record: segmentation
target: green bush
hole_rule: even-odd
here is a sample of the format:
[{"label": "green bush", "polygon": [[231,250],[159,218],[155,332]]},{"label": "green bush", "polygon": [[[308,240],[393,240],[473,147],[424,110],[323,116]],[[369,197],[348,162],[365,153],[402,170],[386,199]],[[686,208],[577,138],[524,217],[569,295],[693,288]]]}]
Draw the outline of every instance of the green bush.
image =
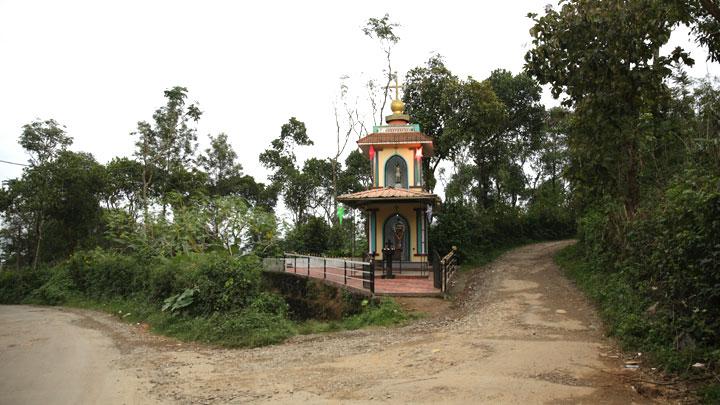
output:
[{"label": "green bush", "polygon": [[27,268],[0,271],[0,304],[20,304],[35,290],[49,280],[52,275],[52,269],[43,267],[34,270]]},{"label": "green bush", "polygon": [[[530,221],[528,215],[522,208],[499,205],[485,210],[461,203],[447,203],[440,209],[432,226],[429,234],[431,251],[437,250],[441,256],[449,252],[453,246],[458,246],[460,258],[463,263],[481,263],[495,251],[510,246],[514,246],[535,239],[542,239],[544,235],[533,227],[548,225],[540,222],[541,215],[537,213],[535,222]],[[566,237],[571,235],[557,232],[552,235]],[[551,227],[558,228],[553,223]]]},{"label": "green bush", "polygon": [[127,297],[133,294],[144,291],[148,277],[147,267],[141,265],[136,257],[98,249],[93,250],[77,252],[70,257],[66,263],[71,279],[80,292],[91,298]]},{"label": "green bush", "polygon": [[158,258],[142,263],[136,257],[99,250],[75,253],[66,264],[70,278],[79,292],[90,298],[97,299],[115,297],[143,296],[155,303],[159,304],[169,297],[191,288],[197,289],[193,304],[188,308],[192,313],[206,315],[215,312],[224,312],[242,309],[249,305],[255,295],[259,293],[261,265],[257,257],[250,255],[241,257],[231,256],[223,252],[214,252],[183,255],[170,258]]},{"label": "green bush", "polygon": [[537,240],[542,240],[566,238],[575,234],[576,230],[576,221],[573,211],[567,206],[565,194],[561,187],[557,187],[559,192],[555,190],[551,182],[546,182],[536,189],[533,197],[528,205],[524,218],[525,222],[525,232],[528,237]]},{"label": "green bush", "polygon": [[196,288],[198,292],[191,310],[196,314],[210,314],[214,312],[227,312],[242,309],[248,306],[260,291],[261,264],[259,259],[255,256],[251,255],[240,257],[236,257],[221,253],[208,253],[192,257],[191,267],[187,269],[186,277],[182,282],[181,289],[190,288]]},{"label": "green bush", "polygon": [[[290,319],[290,309],[284,297],[269,290],[269,285],[263,282],[260,259],[254,255],[232,256],[223,251],[181,255],[169,258],[141,259],[137,257],[98,249],[90,251],[77,252],[65,262],[54,267],[35,271],[5,271],[0,274],[0,303],[28,303],[48,305],[68,304],[105,310],[122,316],[126,321],[150,323],[156,331],[181,339],[231,346],[249,347],[279,342],[298,332],[296,325]],[[359,301],[351,299],[335,288],[311,282],[314,287],[296,291],[301,297],[293,298],[320,303],[332,301],[331,306],[340,305],[340,317],[349,313],[348,309],[354,302],[359,309]],[[377,308],[373,305],[371,310],[357,310],[361,314],[348,318],[347,325],[340,320],[337,328],[354,328],[370,324],[389,324],[405,316],[397,306],[390,308],[387,303]],[[309,280],[292,279],[307,284]]]},{"label": "green bush", "polygon": [[324,254],[329,251],[338,249],[340,245],[331,245],[332,242],[338,243],[338,238],[333,236],[333,228],[322,218],[311,216],[305,222],[298,225],[289,232],[285,239],[286,249],[291,251],[317,255]]},{"label": "green bush", "polygon": [[629,347],[649,352],[670,370],[682,371],[695,362],[707,363],[712,368],[720,364],[720,187],[720,177],[716,175],[703,175],[689,169],[676,178],[656,200],[640,209],[632,219],[624,218],[617,206],[610,205],[588,212],[580,221],[580,245],[574,250],[578,259],[558,258],[569,262],[563,267],[575,269],[568,272],[598,301],[612,333],[616,335]]},{"label": "green bush", "polygon": [[720,188],[720,177],[699,174],[689,171],[670,185],[660,203],[650,207],[640,213],[637,220],[630,223],[627,234],[627,249],[619,265],[635,282],[635,286],[651,303],[656,303],[655,318],[658,324],[657,329],[670,343],[674,341],[679,349],[692,351],[716,348],[720,350]]},{"label": "green bush", "polygon": [[41,286],[30,293],[27,301],[30,303],[45,305],[60,305],[65,303],[76,295],[77,289],[66,265],[59,265],[52,269],[52,274],[48,281]]},{"label": "green bush", "polygon": [[293,325],[289,320],[281,315],[259,311],[254,308],[249,308],[244,310],[225,314],[216,314],[210,319],[212,326],[205,337],[216,343],[220,343],[226,346],[235,347],[241,346],[250,347],[278,343],[295,333]]},{"label": "green bush", "polygon": [[388,326],[400,323],[408,319],[407,315],[395,301],[390,299],[381,299],[377,301],[368,301],[361,312],[348,318],[343,322],[346,329],[355,329],[370,325],[381,326]]},{"label": "green bush", "polygon": [[167,298],[181,291],[185,285],[189,284],[181,282],[184,277],[185,269],[189,267],[190,259],[186,256],[178,256],[171,258],[159,258],[150,268],[148,274],[148,296],[152,302],[157,303],[163,302]]},{"label": "green bush", "polygon": [[287,317],[288,313],[288,305],[285,301],[282,296],[274,293],[264,292],[260,292],[253,300],[249,307],[252,310],[259,312],[280,316]]}]

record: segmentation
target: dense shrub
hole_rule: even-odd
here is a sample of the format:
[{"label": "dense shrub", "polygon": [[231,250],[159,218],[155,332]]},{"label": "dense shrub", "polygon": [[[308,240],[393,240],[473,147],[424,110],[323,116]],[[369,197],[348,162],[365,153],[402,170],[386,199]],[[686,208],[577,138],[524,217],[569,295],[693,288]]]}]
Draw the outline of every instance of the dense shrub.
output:
[{"label": "dense shrub", "polygon": [[701,175],[691,169],[674,180],[657,200],[641,208],[633,219],[623,218],[621,210],[611,205],[589,212],[580,222],[581,243],[578,250],[585,262],[574,278],[583,280],[591,294],[599,301],[613,333],[619,336],[626,344],[654,352],[657,358],[672,369],[678,370],[696,361],[717,365],[720,361],[720,179],[717,175]]},{"label": "dense shrub", "polygon": [[249,306],[249,308],[255,311],[284,317],[288,316],[288,305],[281,295],[268,292],[260,292],[253,300]]},{"label": "dense shrub", "polygon": [[286,243],[286,250],[318,255],[323,254],[330,250],[337,250],[340,245],[334,244],[338,242],[337,238],[332,238],[333,228],[322,218],[311,216],[305,222],[298,225],[289,232],[285,239]]},{"label": "dense shrub", "polygon": [[294,333],[293,325],[288,319],[281,315],[261,311],[252,307],[237,312],[225,314],[215,314],[211,320],[213,325],[204,338],[215,342],[219,342],[231,347],[240,346],[246,346],[251,347],[277,343],[282,341]]},{"label": "dense shrub", "polygon": [[76,286],[72,278],[66,265],[61,265],[53,268],[51,277],[41,286],[30,293],[26,301],[30,303],[50,305],[60,305],[65,303],[78,294]]},{"label": "dense shrub", "polygon": [[407,315],[403,312],[401,307],[395,301],[386,299],[381,299],[376,301],[370,301],[360,313],[348,318],[345,322],[347,328],[354,329],[369,325],[381,325],[385,326],[397,323],[407,319]]},{"label": "dense shrub", "polygon": [[32,270],[28,268],[23,268],[19,270],[11,269],[0,271],[0,304],[18,304],[23,302],[33,291],[41,286],[49,280],[52,275],[52,270],[48,268],[42,267],[36,270]]},{"label": "dense shrub", "polygon": [[[631,222],[628,232],[627,251],[620,265],[629,277],[637,281],[637,287],[655,306],[654,330],[673,341],[678,349],[720,348],[720,177],[707,175],[701,176],[693,172],[688,172],[670,186],[661,202],[641,213],[638,220]],[[720,361],[720,351],[718,351],[716,361]]]},{"label": "dense shrub", "polygon": [[192,258],[187,256],[183,255],[167,259],[156,259],[158,262],[151,266],[148,273],[148,296],[150,300],[156,303],[162,302],[167,298],[181,291],[182,286],[188,285],[182,281],[186,278],[186,270],[191,264]]},{"label": "dense shrub", "polygon": [[77,252],[70,257],[66,264],[71,279],[79,292],[91,298],[127,297],[136,293],[143,292],[147,283],[147,267],[140,264],[138,258],[113,252],[96,249],[94,250]]},{"label": "dense shrub", "polygon": [[576,221],[574,213],[568,206],[566,202],[566,197],[561,187],[559,192],[555,189],[554,184],[550,182],[546,182],[535,190],[533,197],[527,207],[524,218],[525,226],[524,231],[527,236],[533,239],[539,240],[556,239],[565,238],[574,234],[576,230]]},{"label": "dense shrub", "polygon": [[[28,303],[50,305],[70,304],[102,309],[122,314],[123,318],[133,322],[149,322],[156,331],[185,340],[199,341],[230,346],[256,346],[278,342],[298,332],[297,325],[290,320],[330,319],[338,323],[345,316],[357,314],[365,317],[346,324],[353,328],[375,323],[384,325],[402,321],[406,316],[396,308],[381,307],[363,308],[360,303],[364,298],[352,297],[340,290],[314,281],[288,276],[288,282],[280,284],[288,288],[277,288],[262,277],[260,259],[254,255],[232,256],[223,251],[181,255],[169,258],[143,258],[97,249],[92,251],[78,252],[65,262],[54,267],[40,270],[3,271],[0,275],[0,303]],[[162,310],[164,302],[173,297],[182,296],[182,305],[170,305],[166,310]],[[328,327],[313,323],[314,332],[347,327],[340,323]],[[294,304],[292,311],[282,294],[287,294],[287,300]]]},{"label": "dense shrub", "polygon": [[208,253],[192,257],[192,266],[186,270],[185,277],[181,282],[178,289],[197,288],[199,292],[192,309],[195,314],[209,314],[215,312],[226,312],[246,308],[260,292],[261,263],[257,257],[252,255],[239,257],[218,253]]},{"label": "dense shrub", "polygon": [[500,203],[486,210],[466,203],[445,203],[438,210],[430,230],[430,248],[442,254],[449,252],[452,246],[458,246],[461,257],[464,261],[474,262],[478,261],[489,252],[503,247],[516,245],[532,240],[560,239],[575,236],[575,220],[570,210],[562,206],[554,206],[545,200],[532,200],[528,207],[514,207]]}]

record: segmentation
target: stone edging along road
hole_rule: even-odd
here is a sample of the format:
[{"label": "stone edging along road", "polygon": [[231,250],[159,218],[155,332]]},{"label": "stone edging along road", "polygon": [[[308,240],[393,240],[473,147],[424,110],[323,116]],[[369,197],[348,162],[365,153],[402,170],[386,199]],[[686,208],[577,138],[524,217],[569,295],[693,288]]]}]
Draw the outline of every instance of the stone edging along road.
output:
[{"label": "stone edging along road", "polygon": [[467,279],[456,310],[398,328],[373,328],[356,331],[295,337],[283,344],[247,350],[221,349],[182,343],[147,333],[142,327],[122,323],[107,314],[83,310],[20,306],[0,306],[0,400],[1,404],[62,403],[144,404],[151,403],[365,403],[563,403],[657,403],[637,393],[623,376],[620,359],[616,359],[614,344],[603,336],[600,320],[583,295],[560,273],[553,261],[554,254],[572,241],[532,244],[508,252],[493,263],[475,271]]}]

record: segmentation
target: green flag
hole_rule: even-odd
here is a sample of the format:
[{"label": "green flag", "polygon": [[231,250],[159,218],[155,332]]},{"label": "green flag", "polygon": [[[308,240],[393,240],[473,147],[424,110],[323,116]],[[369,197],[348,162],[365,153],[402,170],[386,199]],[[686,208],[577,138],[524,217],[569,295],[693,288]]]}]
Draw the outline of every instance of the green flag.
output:
[{"label": "green flag", "polygon": [[338,205],[337,210],[337,214],[339,221],[340,225],[342,225],[343,217],[345,212],[344,210],[344,206],[342,205]]}]

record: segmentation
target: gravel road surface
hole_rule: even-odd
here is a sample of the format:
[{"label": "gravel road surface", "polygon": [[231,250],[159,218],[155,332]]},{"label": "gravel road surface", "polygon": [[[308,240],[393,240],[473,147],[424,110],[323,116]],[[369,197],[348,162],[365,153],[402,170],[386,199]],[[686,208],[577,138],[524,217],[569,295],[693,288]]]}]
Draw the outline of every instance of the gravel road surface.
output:
[{"label": "gravel road surface", "polygon": [[632,378],[635,371],[624,369],[622,360],[613,343],[605,337],[594,309],[569,281],[562,276],[551,258],[559,249],[573,242],[551,242],[524,246],[507,253],[488,266],[464,274],[458,279],[460,291],[452,303],[434,299],[402,300],[403,305],[436,308],[429,317],[400,328],[374,328],[357,331],[294,337],[284,344],[248,350],[232,350],[182,343],[148,333],[143,325],[126,324],[107,314],[85,310],[20,306],[0,306],[0,404],[36,404],[255,403],[479,403],[552,404],[577,403],[655,403],[663,400],[642,395]]}]

